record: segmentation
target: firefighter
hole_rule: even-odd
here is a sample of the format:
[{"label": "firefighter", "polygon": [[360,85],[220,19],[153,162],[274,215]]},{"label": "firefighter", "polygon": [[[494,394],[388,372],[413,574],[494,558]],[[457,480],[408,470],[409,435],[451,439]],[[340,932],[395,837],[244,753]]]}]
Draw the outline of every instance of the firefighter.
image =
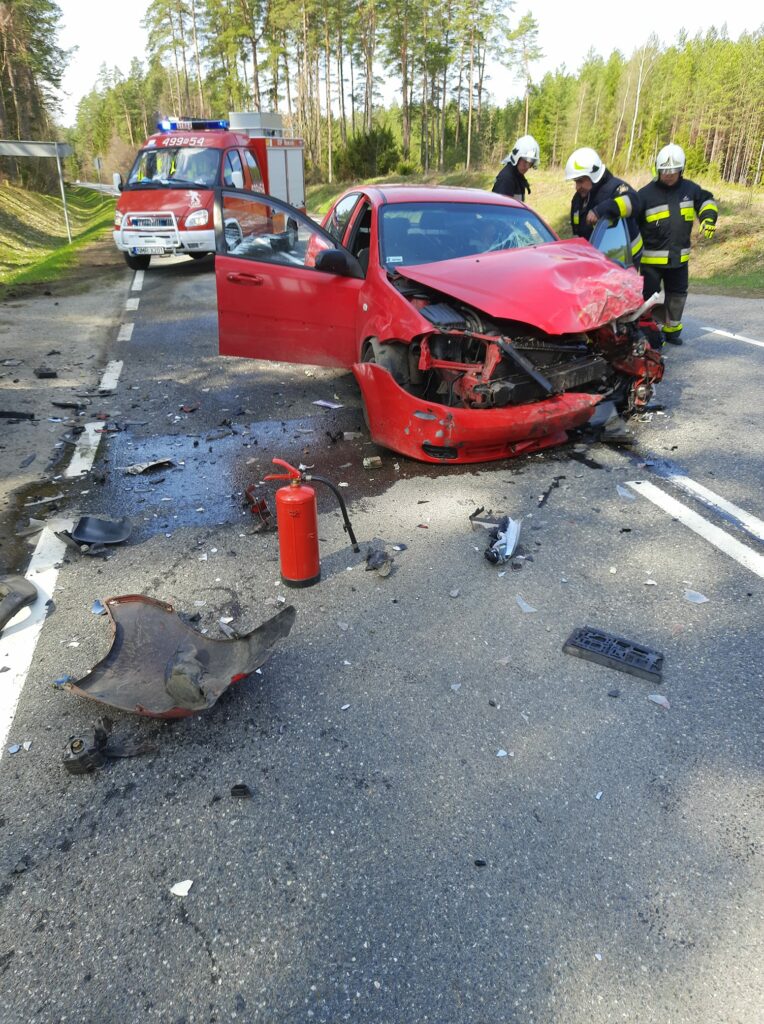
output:
[{"label": "firefighter", "polygon": [[573,235],[589,239],[598,220],[603,217],[614,221],[622,218],[626,223],[630,240],[632,260],[638,266],[642,247],[642,242],[637,219],[637,193],[630,185],[610,172],[592,148],[584,147],[575,150],[568,159],[565,170],[566,180],[574,180],[575,190],[571,203],[570,221]]},{"label": "firefighter", "polygon": [[654,179],[638,191],[639,221],[644,240],[644,247],[640,269],[644,279],[643,292],[646,299],[663,288],[665,293],[663,341],[681,346],[682,317],[688,290],[688,267],[693,223],[696,215],[700,223],[700,233],[709,239],[713,238],[719,210],[712,193],[683,177],[686,160],[684,151],[677,144],[669,144],[661,149],[656,159]]},{"label": "firefighter", "polygon": [[525,202],[525,195],[532,191],[525,175],[530,168],[538,167],[540,159],[540,152],[538,143],[532,136],[526,135],[517,139],[513,148],[503,161],[504,167],[499,173],[492,188],[492,192],[509,196],[521,202]]}]

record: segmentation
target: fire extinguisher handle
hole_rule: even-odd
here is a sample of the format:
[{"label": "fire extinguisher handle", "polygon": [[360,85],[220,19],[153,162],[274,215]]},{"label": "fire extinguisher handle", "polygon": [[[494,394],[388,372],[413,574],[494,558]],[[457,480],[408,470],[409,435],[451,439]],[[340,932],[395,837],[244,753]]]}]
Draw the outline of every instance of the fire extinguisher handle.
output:
[{"label": "fire extinguisher handle", "polygon": [[278,458],[272,458],[273,464],[280,466],[289,471],[284,474],[268,474],[264,476],[263,480],[284,480],[301,479],[301,475],[300,471],[283,460]]}]

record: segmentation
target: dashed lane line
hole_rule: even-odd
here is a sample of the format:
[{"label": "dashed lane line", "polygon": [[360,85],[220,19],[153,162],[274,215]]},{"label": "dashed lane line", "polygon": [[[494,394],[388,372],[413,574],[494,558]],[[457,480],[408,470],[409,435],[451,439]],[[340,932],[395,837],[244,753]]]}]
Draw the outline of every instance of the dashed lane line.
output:
[{"label": "dashed lane line", "polygon": [[120,327],[117,338],[117,342],[129,342],[131,339],[134,327],[134,323],[123,323]]},{"label": "dashed lane line", "polygon": [[737,341],[741,341],[751,345],[764,348],[764,342],[733,333],[718,329],[710,328],[712,327],[702,327],[703,331],[732,339]]},{"label": "dashed lane line", "polygon": [[[23,687],[34,656],[38,639],[47,614],[47,602],[52,598],[66,545],[47,527],[42,531],[25,576],[37,588],[38,594],[34,604],[20,611],[6,626],[0,638],[0,668],[9,668],[9,673],[3,673],[0,689],[0,759],[3,754]],[[74,521],[62,520],[56,525],[60,529],[71,529]]]},{"label": "dashed lane line", "polygon": [[143,286],[144,281],[144,277],[145,271],[141,270],[140,271],[136,271],[133,280],[131,287],[131,291],[141,291]]},{"label": "dashed lane line", "polygon": [[136,311],[139,307],[140,301],[140,297],[130,297],[126,299],[125,307],[126,311]]},{"label": "dashed lane line", "polygon": [[726,532],[648,481],[636,480],[627,482],[627,486],[656,505],[699,536],[761,578],[764,578],[764,555],[749,548]]},{"label": "dashed lane line", "polygon": [[123,361],[113,360],[108,363],[104,371],[99,387],[99,392],[103,393],[112,392],[116,389],[123,366]]}]

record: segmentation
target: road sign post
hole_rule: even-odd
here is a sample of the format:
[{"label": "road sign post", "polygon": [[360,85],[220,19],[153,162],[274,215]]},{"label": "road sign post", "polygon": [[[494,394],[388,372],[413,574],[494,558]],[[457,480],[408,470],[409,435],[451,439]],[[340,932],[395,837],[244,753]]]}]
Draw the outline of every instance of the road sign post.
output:
[{"label": "road sign post", "polygon": [[17,141],[7,140],[0,140],[0,156],[11,156],[55,158],[56,160],[66,228],[69,244],[72,239],[66,199],[61,158],[72,154],[72,148],[68,144],[56,142],[44,142],[21,140]]}]

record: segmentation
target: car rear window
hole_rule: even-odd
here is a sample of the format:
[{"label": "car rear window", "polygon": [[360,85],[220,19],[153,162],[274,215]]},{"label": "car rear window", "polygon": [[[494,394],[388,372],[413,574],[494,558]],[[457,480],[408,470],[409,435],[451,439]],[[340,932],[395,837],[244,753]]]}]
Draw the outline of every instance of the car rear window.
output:
[{"label": "car rear window", "polygon": [[397,265],[417,265],[512,248],[524,248],[556,240],[555,236],[531,210],[487,203],[434,202],[430,203],[390,204],[380,211],[381,264],[392,270]]}]

